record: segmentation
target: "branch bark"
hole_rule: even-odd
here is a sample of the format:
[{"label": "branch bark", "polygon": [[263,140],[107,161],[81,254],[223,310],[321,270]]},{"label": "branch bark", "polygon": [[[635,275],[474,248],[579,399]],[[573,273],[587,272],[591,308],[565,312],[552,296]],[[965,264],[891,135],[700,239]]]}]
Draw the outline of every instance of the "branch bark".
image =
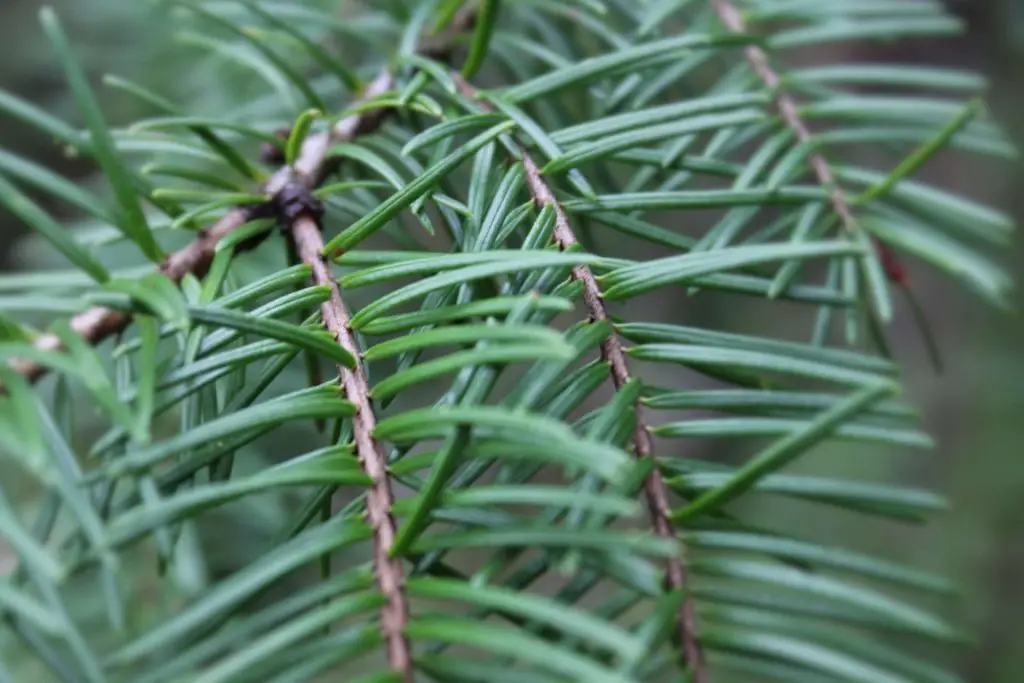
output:
[{"label": "branch bark", "polygon": [[[808,149],[812,150],[813,133],[800,114],[797,102],[784,88],[781,77],[772,67],[767,54],[754,44],[745,48],[744,52],[749,63],[764,85],[774,93],[775,104],[783,121],[793,132],[799,143],[808,145]],[[817,182],[828,192],[829,202],[844,232],[853,236],[859,228],[853,211],[827,160],[821,153],[812,151],[807,156],[807,161]],[[875,236],[867,240],[875,248],[887,279],[892,283],[909,291],[909,280],[906,269],[892,249]],[[740,11],[728,0],[710,0],[712,8],[729,31],[735,34],[747,33],[747,26]],[[941,368],[940,360],[935,367]]]},{"label": "branch bark", "polygon": [[[578,242],[566,213],[542,175],[538,166],[520,144],[521,160],[528,189],[537,206],[551,206],[556,217],[553,233],[554,240],[562,251],[574,247]],[[676,616],[676,625],[685,662],[690,667],[693,683],[708,683],[709,679],[698,637],[695,612],[691,601],[687,596],[682,603]],[[670,520],[670,509],[666,487],[660,471],[655,467],[644,481],[644,497],[657,536],[678,542]],[[589,267],[582,265],[572,269],[572,278],[583,285],[583,299],[590,318],[596,321],[610,321],[597,280]],[[622,341],[615,331],[601,344],[601,358],[609,363],[614,387],[618,391],[631,380]],[[654,459],[653,439],[644,419],[642,407],[638,401],[635,407],[637,421],[633,435],[634,455],[639,460]],[[681,558],[674,558],[668,561],[666,571],[666,584],[671,590],[685,592],[688,584],[686,568]],[[451,74],[462,95],[476,100],[485,109],[491,109],[489,103],[479,100],[477,89],[458,74]]]},{"label": "branch bark", "polygon": [[[373,435],[376,421],[359,347],[349,325],[351,317],[329,263],[323,254],[325,246],[320,223],[321,208],[310,192],[322,181],[322,168],[316,164],[304,164],[301,160],[292,168],[285,168],[270,182],[270,189],[289,206],[278,207],[286,215],[284,226],[299,258],[311,268],[311,278],[314,284],[328,288],[331,296],[321,306],[322,321],[337,342],[357,360],[355,369],[338,366],[339,380],[349,401],[356,406],[353,422],[353,436],[359,461],[372,482],[367,495],[367,517],[373,532],[373,559],[375,576],[385,601],[381,611],[381,628],[386,644],[389,667],[407,683],[413,682],[411,649],[404,632],[408,619],[408,605],[404,590],[404,579],[400,559],[390,556],[398,530],[392,511],[394,500],[385,452]],[[379,126],[385,110],[372,110],[377,118],[369,119],[364,115],[351,116],[338,122],[329,139],[308,140],[307,147],[322,157],[333,142],[353,139]],[[388,91],[394,86],[394,77],[385,70],[372,82],[366,94],[370,97]]]},{"label": "branch bark", "polygon": [[[394,498],[385,450],[374,436],[376,420],[360,349],[349,326],[351,316],[324,252],[325,246],[320,221],[321,208],[310,192],[323,181],[326,171],[323,160],[332,143],[352,140],[379,127],[388,110],[376,109],[340,120],[327,137],[322,136],[306,141],[300,160],[292,167],[284,167],[268,184],[267,190],[278,198],[278,210],[300,259],[311,268],[311,278],[314,284],[328,288],[331,296],[321,306],[322,321],[337,341],[357,361],[354,369],[338,366],[339,380],[347,398],[357,407],[352,419],[356,452],[362,466],[372,483],[367,495],[367,517],[373,532],[373,560],[375,577],[386,602],[381,610],[381,628],[386,644],[389,667],[406,683],[414,681],[411,647],[404,631],[409,617],[401,560],[390,555],[398,532],[393,510]],[[421,48],[421,53],[437,58],[450,56],[454,38],[475,22],[474,13],[462,11],[445,34],[447,38]],[[370,98],[391,90],[396,79],[385,70],[368,87],[365,97]]]},{"label": "branch bark", "polygon": [[[522,157],[526,181],[535,204],[553,207],[556,218],[553,234],[554,240],[562,250],[570,249],[578,243],[567,216],[531,157],[524,151]],[[708,683],[708,677],[699,641],[692,600],[687,596],[681,604],[676,619],[682,650],[694,683]],[[670,521],[670,509],[665,485],[660,471],[655,467],[644,481],[644,495],[656,536],[678,541]],[[588,266],[576,266],[572,271],[572,277],[583,284],[583,299],[590,318],[596,321],[610,321],[597,280]],[[631,380],[621,340],[615,331],[601,345],[601,357],[610,364],[613,383],[618,391]],[[637,421],[633,436],[635,458],[639,460],[654,459],[653,440],[644,419],[642,407],[638,401],[635,407]],[[687,587],[687,573],[681,557],[668,560],[666,582],[671,590],[685,592]]]},{"label": "branch bark", "polygon": [[[387,645],[389,666],[407,683],[413,681],[411,652],[404,630],[408,617],[408,606],[404,591],[404,578],[400,561],[390,555],[397,532],[396,522],[391,511],[394,500],[385,452],[373,435],[376,421],[369,395],[369,388],[362,362],[358,361],[354,370],[339,367],[339,378],[347,397],[358,408],[353,419],[353,434],[359,461],[373,482],[367,496],[367,516],[374,533],[374,567],[379,587],[386,600],[381,612],[381,626]],[[323,322],[338,343],[358,360],[361,352],[349,327],[350,315],[329,265],[322,254],[324,243],[318,221],[306,211],[291,224],[289,233],[303,262],[311,266],[313,283],[330,288],[330,298],[321,305]]]},{"label": "branch bark", "polygon": [[[755,45],[749,45],[744,51],[746,57],[758,77],[774,94],[776,106],[783,121],[792,131],[801,145],[813,142],[813,134],[800,114],[796,100],[785,91],[780,76],[772,67],[766,53]],[[852,234],[857,228],[855,216],[825,157],[821,153],[813,152],[808,155],[807,160],[817,180],[829,193],[829,201],[843,229]],[[748,29],[740,11],[728,0],[710,0],[713,9],[727,29],[734,34],[745,34]]]},{"label": "branch bark", "polygon": [[[230,211],[212,226],[200,233],[196,240],[169,256],[159,269],[177,284],[186,274],[191,273],[200,278],[206,275],[212,261],[217,243],[226,236],[250,221],[250,211],[243,208],[236,208]],[[126,312],[103,307],[94,307],[72,317],[70,325],[73,331],[92,345],[97,345],[106,339],[124,330],[131,322],[132,316]],[[22,359],[12,359],[9,364],[31,383],[39,380],[49,369],[46,365]],[[60,340],[55,334],[43,334],[34,341],[36,348],[46,351],[55,351],[64,348]],[[252,249],[258,243],[254,241],[243,247]]]}]

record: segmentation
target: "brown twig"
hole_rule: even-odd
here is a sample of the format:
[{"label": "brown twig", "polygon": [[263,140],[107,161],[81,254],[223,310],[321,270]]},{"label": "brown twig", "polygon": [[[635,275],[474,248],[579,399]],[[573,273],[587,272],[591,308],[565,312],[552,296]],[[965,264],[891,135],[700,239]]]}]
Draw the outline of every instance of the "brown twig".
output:
[{"label": "brown twig", "polygon": [[[394,500],[385,453],[373,435],[376,422],[369,396],[369,389],[362,363],[358,361],[355,369],[339,368],[340,380],[347,397],[358,408],[353,419],[353,433],[357,453],[365,471],[373,482],[367,494],[367,516],[374,533],[374,567],[379,587],[386,600],[381,615],[381,626],[387,645],[389,666],[407,682],[412,682],[412,662],[409,644],[404,634],[408,616],[408,608],[404,590],[404,577],[399,559],[390,556],[396,534],[396,522],[391,511]],[[291,224],[289,231],[301,260],[312,267],[312,279],[315,284],[328,287],[331,297],[320,306],[325,325],[341,346],[358,359],[361,354],[349,326],[350,316],[339,287],[322,253],[324,244],[318,221],[306,211]]]},{"label": "brown twig", "polygon": [[[268,200],[267,205],[254,207],[238,207],[231,210],[209,228],[201,231],[196,239],[185,247],[169,255],[159,270],[177,284],[188,274],[201,278],[205,276],[211,264],[218,242],[247,223],[254,217],[279,208],[278,194],[299,176],[310,190],[317,186],[336,168],[326,155],[332,145],[376,130],[393,109],[373,109],[343,120],[330,132],[309,136],[294,169],[284,166],[275,173],[262,189]],[[122,331],[132,322],[131,313],[103,307],[94,307],[72,317],[70,325],[73,331],[91,345],[96,345]],[[459,41],[459,37],[474,25],[476,16],[472,8],[467,6],[441,34],[427,39],[419,50],[424,56],[444,61],[450,59]],[[35,382],[48,372],[49,366],[25,359],[13,359],[8,364],[30,382]],[[383,74],[365,87],[362,97],[364,101],[387,91],[393,82],[390,74]],[[51,351],[63,349],[63,344],[57,335],[46,333],[33,340],[38,350]],[[235,246],[236,251],[249,251],[262,243],[268,232]]]},{"label": "brown twig", "polygon": [[[386,600],[381,613],[381,627],[387,646],[389,666],[407,682],[413,681],[411,652],[404,630],[408,617],[408,609],[400,560],[390,556],[396,534],[396,523],[391,510],[394,501],[385,453],[373,435],[376,422],[359,348],[349,327],[350,315],[323,251],[325,246],[319,220],[322,209],[309,192],[319,183],[320,169],[315,165],[308,166],[300,163],[293,169],[285,169],[276,180],[277,193],[287,202],[282,208],[286,214],[284,226],[301,261],[310,266],[313,284],[329,288],[330,296],[321,306],[322,321],[339,345],[358,360],[354,369],[339,367],[339,380],[349,401],[357,407],[353,422],[353,433],[357,454],[364,470],[373,482],[367,494],[367,516],[374,533],[374,568],[379,587]],[[335,127],[330,141],[350,140],[380,124],[379,120],[357,115],[342,120]],[[390,90],[394,84],[394,77],[385,71],[369,87],[367,95],[372,96]],[[310,146],[321,146],[321,141],[312,141]]]},{"label": "brown twig", "polygon": [[[526,181],[534,201],[541,206],[552,206],[556,217],[553,236],[560,249],[568,250],[578,243],[567,216],[531,157],[524,152],[522,158]],[[680,605],[677,617],[677,626],[685,660],[690,667],[694,683],[707,683],[708,679],[699,642],[692,600],[687,596]],[[644,494],[656,535],[662,538],[677,540],[669,519],[670,509],[665,486],[660,471],[655,467],[644,481]],[[583,299],[590,318],[596,321],[610,321],[596,279],[589,267],[582,265],[572,269],[572,277],[583,284]],[[631,379],[622,344],[617,333],[612,333],[601,345],[601,357],[610,364],[613,383],[617,391],[623,388]],[[635,407],[637,421],[633,436],[635,457],[640,460],[652,459],[654,455],[653,440],[645,422],[639,401]],[[685,592],[687,585],[686,571],[681,557],[668,560],[666,582],[671,590]]]},{"label": "brown twig", "polygon": [[[374,536],[373,564],[377,583],[385,599],[381,612],[381,629],[386,642],[389,667],[407,683],[413,682],[412,653],[405,631],[409,612],[404,586],[405,582],[400,559],[390,555],[398,532],[393,510],[394,498],[385,452],[373,434],[376,426],[376,419],[359,347],[349,325],[351,317],[337,281],[323,252],[325,247],[319,218],[322,209],[310,193],[323,179],[323,166],[318,164],[304,164],[301,160],[292,168],[284,168],[267,187],[285,202],[277,208],[283,216],[286,230],[300,259],[311,268],[311,278],[314,284],[328,288],[331,296],[320,306],[323,323],[339,344],[357,360],[354,369],[339,366],[339,380],[349,401],[357,407],[352,422],[356,452],[364,470],[372,482],[366,501],[367,516]],[[310,158],[323,155],[329,144],[353,139],[378,127],[386,110],[373,110],[367,114],[351,116],[337,123],[329,139],[308,141],[303,150],[303,160],[308,147]],[[475,22],[475,14],[463,10],[440,40],[422,47],[421,53],[437,58],[450,56],[455,38]],[[367,88],[366,97],[373,97],[391,89],[395,78],[386,70]]]},{"label": "brown twig", "polygon": [[[773,92],[776,106],[783,121],[793,132],[799,142],[809,146],[813,141],[813,134],[801,116],[795,99],[784,90],[780,76],[772,67],[766,53],[755,44],[745,47],[745,54],[754,71],[769,90]],[[856,220],[845,195],[839,186],[827,161],[821,153],[811,152],[806,158],[818,182],[829,194],[829,201],[843,229],[852,234],[857,228]],[[739,10],[728,0],[710,0],[712,7],[728,30],[735,34],[745,34],[748,30],[746,24]]]},{"label": "brown twig", "polygon": [[[250,220],[250,213],[245,209],[237,208],[230,211],[213,226],[201,232],[194,242],[168,256],[160,270],[177,284],[186,274],[191,273],[201,278],[205,275],[212,261],[216,244],[227,235],[233,232]],[[72,317],[70,325],[73,331],[93,346],[125,329],[133,319],[129,313],[103,307],[94,307]],[[30,360],[12,359],[9,364],[30,382],[35,382],[49,370],[48,366]],[[47,333],[40,336],[34,340],[35,348],[45,351],[55,351],[64,347],[57,335]],[[243,248],[251,248],[257,245],[255,240]]]},{"label": "brown twig", "polygon": [[[520,151],[527,185],[534,202],[539,206],[550,206],[555,213],[554,240],[561,250],[573,248],[578,242],[567,215],[530,155],[521,147]],[[681,604],[675,620],[685,660],[690,667],[693,683],[708,683],[708,677],[697,633],[696,620],[692,602],[687,596]],[[670,521],[670,508],[665,485],[659,470],[655,467],[644,481],[644,495],[656,536],[678,542]],[[572,269],[572,278],[583,285],[583,299],[590,318],[595,321],[610,321],[597,280],[588,265],[580,265]],[[631,379],[622,342],[616,331],[601,344],[601,356],[610,366],[612,380],[616,391],[621,390]],[[654,459],[653,439],[643,417],[640,402],[635,407],[637,421],[633,435],[634,453],[638,460]],[[666,584],[671,590],[685,592],[687,587],[687,573],[681,558],[673,558],[667,563]],[[477,89],[458,74],[451,74],[462,95],[476,100],[484,109],[491,109],[490,104],[479,99]]]},{"label": "brown twig", "polygon": [[[779,74],[773,69],[765,52],[754,44],[745,48],[745,54],[753,69],[760,79],[774,94],[775,104],[783,121],[794,133],[798,141],[812,149],[813,133],[800,114],[796,100],[784,89]],[[842,228],[847,234],[852,235],[859,229],[852,209],[829,164],[823,155],[817,152],[809,152],[807,159],[817,181],[828,193],[831,206]],[[875,236],[868,239],[874,247],[886,276],[890,282],[909,291],[909,277],[901,261],[891,248]],[[734,34],[743,34],[747,32],[747,26],[739,10],[728,0],[710,0],[712,7],[726,28]]]}]

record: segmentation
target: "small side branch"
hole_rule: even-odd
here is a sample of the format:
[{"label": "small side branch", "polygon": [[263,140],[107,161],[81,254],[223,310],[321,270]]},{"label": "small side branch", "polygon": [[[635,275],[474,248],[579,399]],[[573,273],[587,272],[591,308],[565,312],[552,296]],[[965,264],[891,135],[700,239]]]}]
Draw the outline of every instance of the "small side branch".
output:
[{"label": "small side branch", "polygon": [[[754,71],[768,89],[774,93],[776,106],[783,121],[793,132],[800,144],[810,144],[813,140],[813,134],[801,116],[795,99],[784,90],[780,76],[772,67],[766,53],[759,47],[752,45],[745,48],[745,54]],[[829,194],[829,200],[833,210],[844,230],[852,234],[857,228],[855,216],[845,195],[839,186],[827,161],[821,153],[811,152],[807,159],[817,181]],[[747,26],[739,10],[728,0],[710,0],[712,7],[728,30],[735,34],[743,34],[747,32]]]},{"label": "small side branch", "polygon": [[[373,482],[367,496],[367,516],[374,533],[374,567],[379,587],[386,600],[381,616],[381,626],[387,645],[389,666],[408,683],[412,681],[412,661],[409,644],[403,632],[408,619],[408,607],[404,591],[404,579],[400,561],[390,556],[397,530],[392,510],[394,498],[388,473],[386,455],[373,435],[376,423],[363,364],[360,360],[354,369],[339,368],[340,380],[347,397],[357,408],[353,421],[353,434],[357,453],[362,466]],[[335,278],[322,254],[324,243],[318,221],[308,213],[303,213],[290,225],[289,233],[303,262],[311,266],[313,283],[330,289],[330,298],[321,305],[322,317],[325,325],[341,346],[358,360],[361,352],[349,327],[350,315]]]},{"label": "small side branch", "polygon": [[[376,420],[360,349],[350,328],[351,316],[324,252],[325,248],[320,221],[323,208],[312,195],[312,189],[322,182],[325,170],[322,164],[303,164],[307,149],[311,158],[322,157],[331,144],[352,140],[379,127],[389,110],[378,109],[343,119],[336,124],[329,138],[306,141],[302,159],[292,168],[284,168],[267,186],[275,197],[279,215],[300,259],[311,268],[313,284],[328,288],[330,296],[321,306],[322,321],[339,345],[357,360],[354,368],[338,367],[340,383],[348,400],[357,407],[352,422],[356,452],[363,469],[372,481],[366,500],[366,515],[373,532],[373,561],[375,577],[385,603],[381,610],[380,627],[386,643],[388,665],[406,683],[414,681],[411,647],[405,633],[409,612],[401,559],[391,556],[398,530],[393,510],[394,498],[385,450],[374,436]],[[471,12],[462,11],[439,42],[421,47],[421,53],[437,58],[449,58],[457,35],[472,25],[476,16]],[[394,77],[385,70],[367,88],[363,98],[369,99],[393,89]]]},{"label": "small side branch", "polygon": [[[321,306],[322,321],[335,339],[358,362],[353,370],[339,366],[339,381],[347,397],[356,407],[353,423],[353,435],[358,457],[372,484],[367,494],[367,517],[374,534],[373,564],[378,586],[386,601],[381,612],[381,628],[387,647],[389,666],[407,683],[413,681],[411,649],[404,632],[408,619],[408,606],[404,590],[404,578],[400,560],[390,556],[398,529],[392,511],[394,499],[384,451],[373,435],[376,421],[360,350],[349,325],[351,316],[329,264],[322,252],[325,246],[320,220],[324,209],[311,192],[322,180],[322,169],[315,164],[304,164],[301,160],[292,168],[285,168],[267,184],[275,195],[278,214],[299,258],[310,267],[313,284],[328,288],[330,296]],[[365,114],[347,117],[336,124],[329,139],[307,141],[306,149],[324,149],[337,142],[350,141],[377,128],[385,116],[385,110],[371,110]],[[370,98],[390,90],[394,84],[394,77],[385,70],[369,85],[364,96]]]},{"label": "small side branch", "polygon": [[[529,155],[523,152],[522,159],[527,184],[534,201],[540,206],[551,206],[556,217],[553,238],[561,249],[569,249],[578,243],[566,213],[543,178],[537,165]],[[681,603],[677,617],[677,627],[684,656],[691,670],[693,683],[707,683],[708,678],[698,637],[693,602],[687,598]],[[656,535],[668,539],[676,539],[670,520],[670,509],[665,485],[659,469],[655,468],[644,482],[644,494]],[[583,265],[573,268],[572,277],[583,285],[583,300],[589,315],[594,321],[608,321],[609,317],[596,279],[589,267]],[[614,332],[601,345],[601,357],[609,363],[614,386],[618,391],[631,380],[621,340]],[[652,459],[654,455],[653,439],[644,420],[642,408],[638,401],[635,407],[637,420],[633,436],[635,457],[640,460]],[[668,561],[666,583],[671,590],[685,592],[687,585],[687,576],[683,561],[677,557]]]},{"label": "small side branch", "polygon": [[[578,242],[567,215],[530,155],[522,146],[520,150],[526,183],[532,198],[539,207],[550,206],[555,213],[556,219],[553,234],[554,240],[563,251],[574,247]],[[676,626],[684,658],[691,671],[693,683],[708,683],[708,675],[700,645],[692,602],[688,597],[681,603],[676,619]],[[656,535],[662,538],[678,541],[670,521],[670,509],[666,487],[659,470],[655,467],[644,482],[644,496]],[[597,280],[589,267],[582,265],[572,268],[572,278],[582,284],[584,304],[591,319],[597,321],[610,321]],[[626,385],[631,378],[622,343],[616,331],[601,344],[601,357],[609,363],[616,392]],[[637,420],[633,435],[634,455],[639,460],[654,459],[653,439],[644,419],[642,407],[638,402],[635,408]],[[673,558],[667,563],[666,584],[669,589],[685,593],[688,584],[686,568],[681,558]],[[463,95],[478,102],[482,108],[491,109],[490,103],[480,100],[478,90],[458,73],[453,73],[452,78]]]},{"label": "small side branch", "polygon": [[[214,256],[216,244],[227,235],[244,225],[250,220],[250,214],[246,209],[238,208],[232,210],[211,227],[201,232],[197,239],[185,247],[169,255],[161,267],[161,271],[177,284],[186,274],[191,273],[200,278],[206,275]],[[130,324],[132,317],[129,313],[103,307],[94,307],[74,316],[70,323],[72,330],[91,345],[96,345],[122,331]],[[30,382],[35,382],[47,373],[49,367],[35,362],[21,359],[12,359],[9,364]],[[57,335],[43,334],[34,340],[35,347],[44,351],[55,351],[64,347]],[[238,246],[238,250],[254,248],[260,240],[250,240]]]}]

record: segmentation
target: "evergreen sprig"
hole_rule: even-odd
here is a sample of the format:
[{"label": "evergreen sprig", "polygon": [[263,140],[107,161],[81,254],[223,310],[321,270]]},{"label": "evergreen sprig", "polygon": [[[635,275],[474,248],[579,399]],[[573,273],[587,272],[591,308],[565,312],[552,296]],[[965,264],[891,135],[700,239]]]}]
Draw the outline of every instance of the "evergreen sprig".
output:
[{"label": "evergreen sprig", "polygon": [[[0,152],[0,202],[70,264],[70,270],[0,275],[0,449],[42,492],[31,523],[21,493],[0,482],[0,535],[18,558],[17,570],[0,582],[0,611],[20,650],[58,681],[314,681],[327,674],[365,681],[746,680],[946,683],[957,678],[893,636],[943,647],[965,636],[908,597],[948,594],[952,587],[934,575],[752,518],[736,503],[767,495],[898,522],[921,522],[944,502],[931,492],[785,472],[814,449],[839,439],[870,447],[927,448],[931,442],[900,395],[899,369],[884,344],[894,287],[910,290],[904,257],[937,266],[993,304],[1004,305],[1010,281],[988,254],[1006,244],[1012,228],[1005,215],[911,177],[941,148],[1005,158],[1015,156],[979,102],[985,83],[974,74],[904,65],[852,64],[789,68],[789,50],[851,41],[951,34],[961,27],[931,0],[759,0],[391,2],[369,7],[293,1],[165,2],[190,54],[209,51],[206,66],[222,74],[231,111],[176,104],[146,86],[111,76],[105,82],[153,111],[151,117],[113,128],[53,11],[41,15],[87,129],[81,130],[32,104],[0,92],[0,113],[31,124],[98,167],[110,197],[88,191],[30,160]],[[818,313],[808,343],[706,328],[652,315],[649,300],[709,290],[787,302]],[[735,468],[681,454],[673,440],[759,438],[766,443]],[[267,537],[220,544],[247,550],[215,571],[213,534],[263,516]],[[62,225],[44,208],[52,200],[80,211],[84,225]],[[871,148],[888,166],[864,168],[847,151]],[[161,604],[139,615],[143,592],[156,590]],[[707,377],[698,385],[677,381],[681,367]],[[102,616],[79,602],[102,595]],[[128,249],[140,267],[124,268]]]}]

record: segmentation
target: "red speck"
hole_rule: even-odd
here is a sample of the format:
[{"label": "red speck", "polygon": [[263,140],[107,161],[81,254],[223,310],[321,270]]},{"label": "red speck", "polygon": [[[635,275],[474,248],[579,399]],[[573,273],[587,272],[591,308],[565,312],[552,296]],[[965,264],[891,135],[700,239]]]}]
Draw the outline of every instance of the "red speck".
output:
[{"label": "red speck", "polygon": [[892,282],[901,286],[906,286],[908,283],[908,275],[905,268],[894,252],[885,245],[876,240],[876,245],[878,249],[882,264],[888,278]]}]

